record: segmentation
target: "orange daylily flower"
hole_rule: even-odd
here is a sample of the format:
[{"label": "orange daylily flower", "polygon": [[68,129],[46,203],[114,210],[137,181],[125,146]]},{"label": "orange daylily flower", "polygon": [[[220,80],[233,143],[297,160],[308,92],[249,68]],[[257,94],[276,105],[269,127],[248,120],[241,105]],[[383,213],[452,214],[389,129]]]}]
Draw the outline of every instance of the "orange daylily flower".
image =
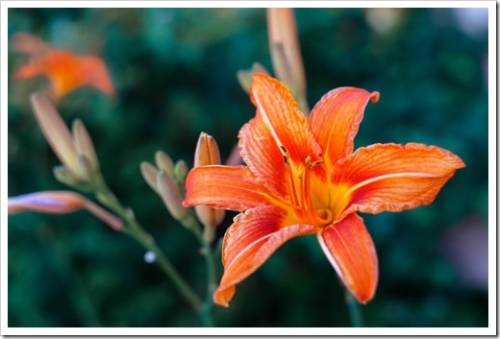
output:
[{"label": "orange daylily flower", "polygon": [[14,78],[19,79],[27,79],[39,76],[43,76],[47,77],[50,83],[50,94],[54,100],[59,100],[67,94],[83,86],[91,86],[109,95],[114,95],[114,88],[109,74],[105,64],[101,58],[93,55],[83,56],[79,56],[70,51],[56,49],[35,37],[25,33],[20,33],[13,37],[12,46],[17,51],[28,55],[32,58],[29,63],[19,68],[14,74]]},{"label": "orange daylily flower", "polygon": [[243,126],[239,134],[239,144],[241,155],[247,166],[205,166],[192,169],[187,178],[184,206],[203,205],[242,212],[236,218],[225,234],[222,255],[224,274],[213,297],[215,303],[227,307],[235,292],[235,286],[255,271],[285,242],[297,236],[316,234],[322,249],[347,289],[363,304],[373,299],[378,279],[378,262],[373,242],[358,212],[375,214],[386,211],[395,212],[430,204],[443,186],[454,174],[456,170],[465,166],[462,160],[451,152],[437,147],[414,143],[404,144],[375,144],[353,150],[353,142],[369,100],[376,103],[380,94],[353,87],[338,88],[326,94],[314,107],[309,118],[304,117],[287,87],[275,79],[262,73],[254,75],[250,91],[251,99],[257,109],[256,117]]}]

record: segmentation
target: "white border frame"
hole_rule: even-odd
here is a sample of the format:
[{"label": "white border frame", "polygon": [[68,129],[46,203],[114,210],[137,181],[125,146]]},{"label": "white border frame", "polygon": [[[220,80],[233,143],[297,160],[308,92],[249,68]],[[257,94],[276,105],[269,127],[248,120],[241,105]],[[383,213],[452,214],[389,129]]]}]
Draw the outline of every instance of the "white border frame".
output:
[{"label": "white border frame", "polygon": [[[497,324],[496,245],[497,188],[496,183],[497,166],[496,101],[496,49],[496,1],[490,1],[219,1],[60,1],[16,1],[9,0],[0,2],[0,15],[1,33],[0,40],[1,52],[0,59],[1,73],[0,158],[1,162],[0,193],[1,211],[0,215],[1,267],[1,335],[137,335],[250,335],[291,335],[296,336],[319,335],[469,335],[496,335]],[[488,198],[488,245],[489,259],[488,290],[489,294],[488,313],[488,327],[480,328],[220,328],[183,328],[179,327],[149,328],[35,328],[8,327],[7,312],[8,305],[7,300],[7,257],[8,253],[7,234],[7,162],[8,128],[7,124],[8,104],[8,74],[7,70],[8,8],[28,8],[30,7],[65,7],[110,8],[114,7],[127,8],[143,8],[147,7],[170,8],[195,8],[199,7],[216,8],[252,7],[256,8],[279,7],[312,8],[316,7],[357,8],[368,7],[435,8],[443,7],[456,8],[488,8],[488,86],[489,90],[488,101],[489,114],[488,145],[489,149],[488,180],[489,185]]]}]

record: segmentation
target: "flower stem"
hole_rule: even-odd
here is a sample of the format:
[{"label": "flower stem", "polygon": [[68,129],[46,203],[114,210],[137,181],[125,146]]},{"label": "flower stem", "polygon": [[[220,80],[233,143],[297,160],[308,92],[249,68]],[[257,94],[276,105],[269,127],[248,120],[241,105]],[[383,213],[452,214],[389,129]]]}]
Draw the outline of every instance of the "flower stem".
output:
[{"label": "flower stem", "polygon": [[213,306],[212,296],[216,288],[216,276],[215,263],[213,253],[209,242],[205,240],[203,243],[203,254],[205,258],[207,270],[207,281],[206,296],[203,309],[203,312],[208,319],[209,319],[211,324],[207,326],[213,326],[211,318],[211,313]]},{"label": "flower stem", "polygon": [[188,229],[191,230],[198,240],[201,246],[200,253],[204,256],[206,265],[207,275],[206,295],[205,300],[202,305],[201,316],[203,322],[205,326],[214,326],[212,318],[212,311],[213,305],[212,296],[216,286],[216,266],[210,242],[203,235],[201,226],[195,217],[190,212],[182,221],[183,225]]},{"label": "flower stem", "polygon": [[352,327],[363,327],[363,324],[361,311],[359,303],[356,300],[347,290],[345,293],[345,298],[348,309]]},{"label": "flower stem", "polygon": [[128,234],[142,245],[148,250],[153,252],[160,267],[164,273],[172,282],[186,302],[198,313],[203,311],[203,304],[199,297],[177,271],[163,252],[157,245],[153,237],[143,229],[136,219],[132,210],[124,207],[108,187],[102,178],[98,178],[95,183],[94,190],[96,197],[100,202],[122,218],[125,224],[124,232]]},{"label": "flower stem", "polygon": [[155,253],[155,257],[160,267],[168,278],[170,279],[179,292],[193,309],[198,312],[202,312],[202,302],[196,294],[188,284],[176,270],[168,258],[164,255],[163,251],[159,248],[154,239],[154,238],[140,228],[138,228],[128,233],[148,250]]}]

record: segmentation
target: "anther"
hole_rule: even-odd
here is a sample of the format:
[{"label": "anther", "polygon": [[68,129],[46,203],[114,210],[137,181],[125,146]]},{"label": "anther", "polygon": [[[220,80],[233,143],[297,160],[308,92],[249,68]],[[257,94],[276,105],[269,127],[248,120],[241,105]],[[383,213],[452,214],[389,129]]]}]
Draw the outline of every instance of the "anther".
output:
[{"label": "anther", "polygon": [[314,167],[323,163],[323,160],[319,159],[314,161],[314,163],[311,159],[311,156],[309,155],[308,154],[304,160],[304,161],[307,167],[310,169]]},{"label": "anther", "polygon": [[283,161],[287,164],[288,164],[289,154],[287,150],[284,145],[279,145],[279,148],[281,153],[283,157]]}]

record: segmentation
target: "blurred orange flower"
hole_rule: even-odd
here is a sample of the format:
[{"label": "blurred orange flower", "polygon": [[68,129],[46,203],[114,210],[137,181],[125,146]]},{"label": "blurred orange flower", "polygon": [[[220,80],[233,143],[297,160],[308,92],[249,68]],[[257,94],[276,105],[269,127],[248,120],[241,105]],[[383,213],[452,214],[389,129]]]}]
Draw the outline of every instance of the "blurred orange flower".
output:
[{"label": "blurred orange flower", "polygon": [[257,108],[256,117],[241,128],[239,136],[241,155],[247,166],[205,166],[192,169],[187,178],[185,206],[202,205],[231,210],[241,211],[227,231],[223,243],[222,262],[224,266],[224,274],[213,297],[216,304],[227,306],[235,293],[235,286],[259,268],[276,249],[292,238],[303,235],[316,234],[322,249],[347,289],[363,304],[373,299],[378,279],[378,262],[373,242],[358,212],[375,214],[385,211],[395,212],[430,204],[443,186],[454,174],[456,170],[465,166],[462,160],[453,153],[437,147],[414,143],[404,144],[376,144],[359,148],[353,153],[353,142],[368,102],[378,100],[380,94],[353,87],[343,87],[330,91],[316,105],[308,119],[303,115],[287,87],[272,77],[261,73],[254,75],[250,91],[251,99]]},{"label": "blurred orange flower", "polygon": [[79,56],[67,50],[62,50],[56,49],[48,44],[33,36],[25,33],[19,33],[12,38],[12,43],[13,49],[21,53],[29,55],[31,59],[29,63],[19,68],[14,75],[14,79],[27,79],[39,76],[44,76],[48,78],[50,83],[50,94],[52,98],[57,101],[67,94],[83,86],[91,86],[109,95],[114,95],[114,88],[108,71],[102,59],[96,56]]}]

